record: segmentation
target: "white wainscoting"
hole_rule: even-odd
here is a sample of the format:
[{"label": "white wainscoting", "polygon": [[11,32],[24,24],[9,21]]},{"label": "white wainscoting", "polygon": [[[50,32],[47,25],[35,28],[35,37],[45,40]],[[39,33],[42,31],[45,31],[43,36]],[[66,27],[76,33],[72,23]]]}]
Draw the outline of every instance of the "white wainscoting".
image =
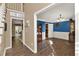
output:
[{"label": "white wainscoting", "polygon": [[69,40],[69,32],[53,32],[53,36],[54,38],[58,38],[62,39]]}]

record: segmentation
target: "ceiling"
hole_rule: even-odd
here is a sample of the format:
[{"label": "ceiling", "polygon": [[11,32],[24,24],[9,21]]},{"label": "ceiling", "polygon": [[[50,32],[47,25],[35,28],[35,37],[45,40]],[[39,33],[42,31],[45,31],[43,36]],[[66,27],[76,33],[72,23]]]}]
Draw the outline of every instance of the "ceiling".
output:
[{"label": "ceiling", "polygon": [[59,18],[60,13],[62,16],[63,17],[66,19],[73,18],[74,20],[75,14],[75,4],[73,3],[56,3],[56,4],[47,9],[43,12],[39,13],[38,16],[39,19],[52,20],[57,20],[57,18]]}]

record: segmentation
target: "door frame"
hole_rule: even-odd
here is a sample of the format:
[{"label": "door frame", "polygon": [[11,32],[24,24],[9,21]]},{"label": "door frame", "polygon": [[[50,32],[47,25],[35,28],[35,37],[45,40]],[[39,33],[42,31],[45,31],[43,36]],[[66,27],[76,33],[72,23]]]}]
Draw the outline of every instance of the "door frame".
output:
[{"label": "door frame", "polygon": [[[9,8],[10,14],[10,46],[12,49],[12,19],[21,20],[23,20],[23,29],[22,36],[23,34],[22,41],[24,44],[25,42],[25,21],[24,16],[24,12],[14,10],[10,10]],[[15,14],[15,16],[11,14],[11,12],[23,15],[22,17],[17,17],[20,15],[16,16]]]},{"label": "door frame", "polygon": [[[41,40],[42,42],[42,24],[38,25],[40,26],[41,26],[41,30],[40,28],[41,32]],[[37,44],[38,42],[38,33],[37,35]],[[37,27],[37,33],[38,31],[38,26]]]},{"label": "door frame", "polygon": [[45,35],[46,39],[48,39],[48,23],[46,23],[46,26],[47,32],[45,31],[46,34]]},{"label": "door frame", "polygon": [[50,4],[47,6],[39,10],[34,13],[34,53],[37,53],[37,15],[42,12],[43,12],[52,6],[56,4],[55,3],[51,3],[53,4]]}]

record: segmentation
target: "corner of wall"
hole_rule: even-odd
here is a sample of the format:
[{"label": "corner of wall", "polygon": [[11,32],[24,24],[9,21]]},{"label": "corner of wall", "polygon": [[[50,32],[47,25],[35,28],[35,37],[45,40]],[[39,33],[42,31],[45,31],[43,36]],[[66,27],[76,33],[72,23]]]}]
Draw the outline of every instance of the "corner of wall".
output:
[{"label": "corner of wall", "polygon": [[35,51],[28,46],[24,41],[23,43],[28,49],[34,53],[37,53],[37,51]]}]

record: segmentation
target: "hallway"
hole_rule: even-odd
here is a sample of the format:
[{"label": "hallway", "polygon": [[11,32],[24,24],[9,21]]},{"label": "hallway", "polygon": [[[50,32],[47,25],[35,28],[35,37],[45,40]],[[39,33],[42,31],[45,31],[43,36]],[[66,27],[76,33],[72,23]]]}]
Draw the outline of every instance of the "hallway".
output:
[{"label": "hallway", "polygon": [[12,43],[13,47],[13,48],[7,50],[6,55],[7,56],[23,56],[27,55],[28,56],[30,52],[30,55],[33,54],[25,45],[23,45],[21,41],[17,39],[13,39],[13,45]]},{"label": "hallway", "polygon": [[[30,51],[26,46],[21,43],[21,41],[14,39],[13,40],[13,48],[7,50],[6,52],[6,56],[52,56],[54,54],[56,56],[74,56],[75,54],[75,48],[73,47],[75,47],[73,43],[69,43],[68,41],[59,39],[53,39],[45,40],[43,45],[42,43],[42,45],[47,47],[43,47],[40,51],[39,49],[38,53],[35,54]],[[51,45],[47,45],[49,44],[49,40],[53,41],[53,45],[49,46]],[[53,49],[52,50],[52,48],[53,48]]]}]

